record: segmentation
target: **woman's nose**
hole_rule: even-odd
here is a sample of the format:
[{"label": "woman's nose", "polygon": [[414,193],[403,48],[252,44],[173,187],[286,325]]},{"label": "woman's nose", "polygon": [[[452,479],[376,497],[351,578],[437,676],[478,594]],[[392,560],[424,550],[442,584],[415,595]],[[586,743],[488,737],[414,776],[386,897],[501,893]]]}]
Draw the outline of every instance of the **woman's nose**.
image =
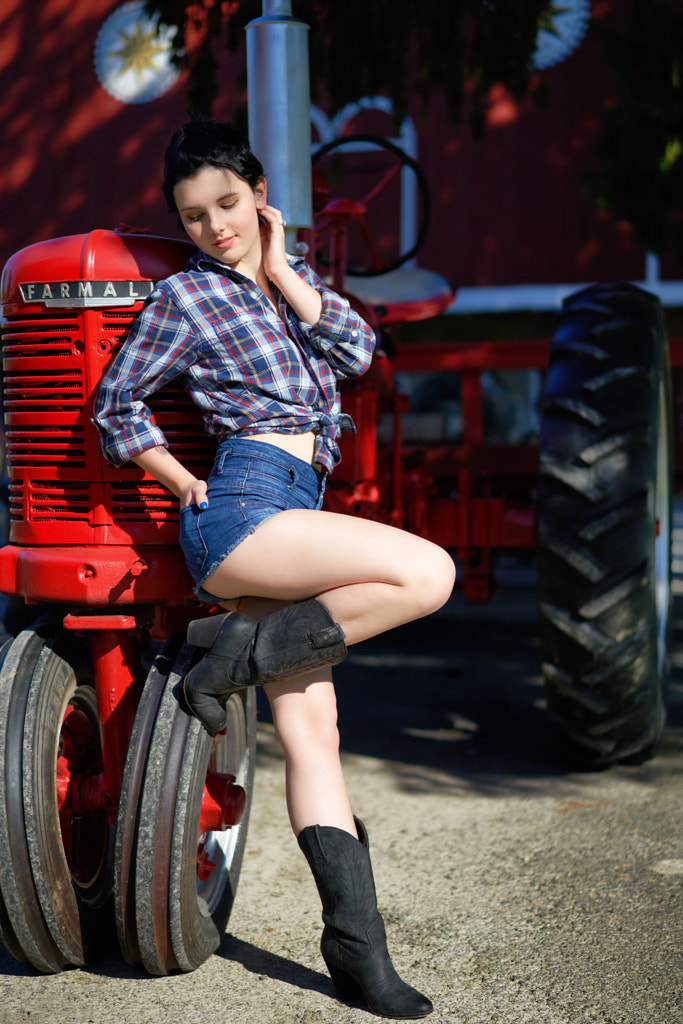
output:
[{"label": "woman's nose", "polygon": [[226,221],[226,216],[225,211],[218,209],[220,210],[213,211],[210,215],[210,227],[213,233],[219,234],[224,228]]}]

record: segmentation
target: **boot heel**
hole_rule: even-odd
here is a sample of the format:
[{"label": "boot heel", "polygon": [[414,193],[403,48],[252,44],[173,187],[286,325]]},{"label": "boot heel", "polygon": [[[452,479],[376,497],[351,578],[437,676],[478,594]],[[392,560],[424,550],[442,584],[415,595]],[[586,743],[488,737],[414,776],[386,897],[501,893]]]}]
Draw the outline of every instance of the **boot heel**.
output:
[{"label": "boot heel", "polygon": [[365,1002],[364,994],[362,989],[352,976],[343,969],[331,964],[326,960],[326,965],[337,994],[340,999],[351,1002]]},{"label": "boot heel", "polygon": [[188,625],[186,634],[188,643],[199,648],[209,649],[214,643],[223,624],[232,613],[227,613],[221,615],[211,616],[191,621]]}]

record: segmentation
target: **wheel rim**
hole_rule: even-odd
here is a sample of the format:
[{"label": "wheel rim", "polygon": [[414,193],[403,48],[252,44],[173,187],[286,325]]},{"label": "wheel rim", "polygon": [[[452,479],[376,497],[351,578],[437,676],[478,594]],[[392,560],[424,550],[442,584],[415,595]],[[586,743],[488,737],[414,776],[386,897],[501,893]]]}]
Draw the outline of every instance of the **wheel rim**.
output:
[{"label": "wheel rim", "polygon": [[[205,832],[200,832],[198,839],[197,856],[197,896],[202,905],[202,912],[214,913],[220,901],[238,843],[240,827],[239,823],[225,830]],[[226,729],[215,737],[207,774],[232,777],[237,785],[243,785],[247,777],[246,718],[244,705],[242,701],[233,696],[227,701],[226,710],[228,716]]]},{"label": "wheel rim", "polygon": [[89,780],[95,781],[103,769],[96,707],[95,694],[86,687],[76,687],[67,698],[57,738],[56,757],[56,800],[64,854],[71,877],[78,889],[90,889],[98,880],[106,857],[110,836],[109,824],[105,813],[84,809],[80,806],[86,795]]},{"label": "wheel rim", "polygon": [[655,603],[657,619],[657,658],[660,678],[664,678],[667,669],[671,580],[672,505],[671,482],[671,458],[669,424],[669,404],[667,400],[667,382],[664,378],[659,385],[659,425],[657,455],[657,474],[654,499],[654,513],[656,525],[655,548]]}]

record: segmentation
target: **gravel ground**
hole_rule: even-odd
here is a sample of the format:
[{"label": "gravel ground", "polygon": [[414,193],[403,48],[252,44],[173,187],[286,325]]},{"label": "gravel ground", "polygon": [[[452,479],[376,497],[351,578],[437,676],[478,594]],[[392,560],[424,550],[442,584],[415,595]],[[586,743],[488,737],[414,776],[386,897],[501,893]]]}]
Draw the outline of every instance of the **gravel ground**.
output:
[{"label": "gravel ground", "polygon": [[[487,609],[467,608],[457,595],[439,615],[357,648],[337,674],[346,773],[354,806],[368,827],[379,896],[396,965],[405,978],[428,994],[436,1005],[431,1024],[675,1024],[683,1020],[682,933],[683,840],[680,828],[683,761],[683,608],[677,608],[679,627],[670,724],[659,757],[645,765],[593,773],[567,772],[554,760],[547,733],[540,673],[534,593],[527,577],[511,575],[502,595]],[[256,786],[246,857],[229,933],[216,955],[194,974],[152,979],[126,966],[115,951],[90,969],[43,977],[21,967],[0,949],[0,1020],[5,1024],[198,1024],[207,1020],[253,1024],[359,1024],[374,1019],[364,1010],[337,1002],[319,953],[320,907],[313,881],[289,829],[285,811],[282,757],[266,717],[260,724]]]}]

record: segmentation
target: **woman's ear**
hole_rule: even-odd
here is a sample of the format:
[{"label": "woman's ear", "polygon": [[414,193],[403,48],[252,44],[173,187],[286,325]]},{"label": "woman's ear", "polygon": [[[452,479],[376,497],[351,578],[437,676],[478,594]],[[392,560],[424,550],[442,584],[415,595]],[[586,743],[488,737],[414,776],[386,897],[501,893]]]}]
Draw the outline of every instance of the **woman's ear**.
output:
[{"label": "woman's ear", "polygon": [[267,203],[267,183],[265,177],[261,177],[255,185],[254,192],[257,209],[262,209]]}]

